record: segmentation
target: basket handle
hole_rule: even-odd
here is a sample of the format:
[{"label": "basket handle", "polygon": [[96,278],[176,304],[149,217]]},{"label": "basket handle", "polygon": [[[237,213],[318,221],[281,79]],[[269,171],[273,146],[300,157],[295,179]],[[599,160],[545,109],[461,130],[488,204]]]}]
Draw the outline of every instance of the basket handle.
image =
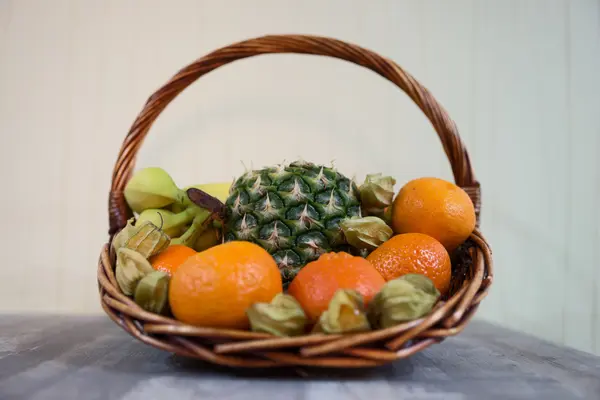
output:
[{"label": "basket handle", "polygon": [[469,194],[475,206],[478,224],[480,211],[480,186],[475,178],[467,152],[458,134],[457,128],[444,109],[424,87],[394,62],[362,47],[331,38],[307,35],[268,35],[243,41],[216,50],[195,61],[182,69],[150,97],[131,127],[122,145],[113,172],[109,203],[109,234],[113,235],[125,226],[132,214],[124,199],[123,191],[134,167],[135,156],[153,122],[174,98],[197,79],[211,71],[234,61],[264,54],[285,53],[310,54],[337,58],[368,68],[393,83],[404,91],[422,111],[430,121],[441,140],[445,152],[450,162],[456,184],[462,187]]}]

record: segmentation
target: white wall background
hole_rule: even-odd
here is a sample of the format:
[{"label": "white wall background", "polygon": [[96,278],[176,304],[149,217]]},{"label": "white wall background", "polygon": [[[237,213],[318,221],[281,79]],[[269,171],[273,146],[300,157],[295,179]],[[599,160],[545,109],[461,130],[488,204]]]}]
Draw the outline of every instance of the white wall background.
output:
[{"label": "white wall background", "polygon": [[[483,227],[495,251],[496,281],[478,316],[600,355],[600,172],[600,2],[583,0],[409,1],[152,1],[0,0],[0,158],[3,187],[0,203],[2,227],[1,246],[0,312],[100,312],[95,278],[97,256],[107,236],[107,195],[112,168],[122,139],[148,96],[182,66],[218,47],[247,38],[269,33],[302,33],[332,36],[365,46],[397,61],[430,89],[457,122],[483,188]],[[160,165],[169,170],[180,185],[227,180],[244,170],[240,161],[257,166],[302,157],[320,162],[337,161],[338,168],[350,175],[381,171],[395,176],[400,184],[419,175],[452,176],[439,142],[427,120],[402,92],[371,72],[335,59],[280,54],[236,62],[202,78],[176,99],[158,119],[142,149],[137,166]]]}]

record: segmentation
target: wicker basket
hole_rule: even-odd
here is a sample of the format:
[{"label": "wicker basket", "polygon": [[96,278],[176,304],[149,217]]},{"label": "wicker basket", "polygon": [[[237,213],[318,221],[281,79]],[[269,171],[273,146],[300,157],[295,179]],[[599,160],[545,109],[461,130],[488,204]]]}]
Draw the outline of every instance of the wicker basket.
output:
[{"label": "wicker basket", "polygon": [[[452,288],[449,296],[438,303],[432,312],[424,318],[393,327],[366,333],[342,335],[329,335],[315,334],[289,338],[282,338],[246,331],[190,326],[170,318],[146,312],[121,292],[114,276],[115,257],[110,252],[110,241],[103,247],[98,266],[98,282],[102,307],[111,319],[134,337],[147,344],[179,355],[196,358],[217,364],[234,367],[312,366],[321,367],[372,367],[407,357],[462,331],[473,316],[492,283],[492,268],[491,249],[477,228],[469,239],[452,258],[453,264]],[[479,226],[480,199],[480,187],[474,176],[467,153],[459,137],[454,123],[429,92],[410,75],[392,61],[361,47],[330,38],[299,35],[277,35],[256,38],[236,43],[212,52],[182,69],[168,82],[151,96],[133,124],[121,148],[113,173],[109,204],[110,239],[123,227],[132,214],[124,199],[123,190],[133,170],[135,156],[154,120],[177,95],[201,76],[221,66],[240,59],[263,54],[286,53],[310,54],[338,58],[370,69],[401,88],[418,106],[429,119],[439,136],[451,165],[456,184],[465,189],[474,202]]]}]

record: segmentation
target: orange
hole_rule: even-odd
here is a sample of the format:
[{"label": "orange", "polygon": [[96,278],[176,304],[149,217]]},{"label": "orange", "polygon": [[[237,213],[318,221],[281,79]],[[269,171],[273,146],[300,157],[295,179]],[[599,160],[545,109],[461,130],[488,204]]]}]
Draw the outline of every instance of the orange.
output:
[{"label": "orange", "polygon": [[392,208],[392,227],[395,233],[423,233],[431,236],[441,242],[448,251],[452,251],[467,239],[475,227],[476,218],[473,204],[469,196],[463,189],[452,183],[442,179],[425,177],[413,180],[403,186],[394,200]]},{"label": "orange", "polygon": [[408,233],[394,236],[380,246],[367,256],[367,259],[382,276],[388,281],[409,273],[415,273],[424,275],[431,279],[435,286],[442,294],[446,294],[450,286],[451,272],[451,261],[448,253],[442,244],[430,236],[419,233]]},{"label": "orange", "polygon": [[250,242],[240,241],[232,241],[215,246],[191,256],[173,273],[169,287],[169,304],[172,312],[176,319],[192,325],[221,328],[246,329],[250,326],[245,312],[254,302],[270,302],[274,296],[283,291],[281,274],[273,257],[263,248]]},{"label": "orange", "polygon": [[152,266],[155,270],[163,271],[169,275],[172,275],[175,270],[185,261],[191,256],[197,253],[194,249],[183,245],[174,244],[169,246],[163,251],[149,259]]},{"label": "orange", "polygon": [[331,252],[322,255],[316,260],[309,263],[300,270],[288,288],[288,293],[298,300],[310,320],[315,323],[322,312],[326,310],[333,295],[339,289],[355,289],[363,296],[365,303],[369,302],[386,282],[378,271],[366,259],[343,252],[335,253]]}]

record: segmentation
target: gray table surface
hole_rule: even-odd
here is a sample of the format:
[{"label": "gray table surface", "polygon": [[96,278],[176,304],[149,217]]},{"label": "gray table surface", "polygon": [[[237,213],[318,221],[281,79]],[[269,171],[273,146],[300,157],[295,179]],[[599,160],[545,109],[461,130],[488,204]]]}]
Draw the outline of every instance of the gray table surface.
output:
[{"label": "gray table surface", "polygon": [[431,347],[413,357],[376,369],[341,371],[323,370],[308,370],[308,377],[300,377],[288,369],[234,370],[176,356],[153,348],[135,340],[105,316],[76,317],[62,316],[5,316],[0,316],[0,399],[54,400],[120,399],[125,400],[184,399],[327,399],[368,399],[372,400],[401,399],[558,399],[600,399],[600,357],[555,345],[479,321],[472,322],[463,333]]}]

